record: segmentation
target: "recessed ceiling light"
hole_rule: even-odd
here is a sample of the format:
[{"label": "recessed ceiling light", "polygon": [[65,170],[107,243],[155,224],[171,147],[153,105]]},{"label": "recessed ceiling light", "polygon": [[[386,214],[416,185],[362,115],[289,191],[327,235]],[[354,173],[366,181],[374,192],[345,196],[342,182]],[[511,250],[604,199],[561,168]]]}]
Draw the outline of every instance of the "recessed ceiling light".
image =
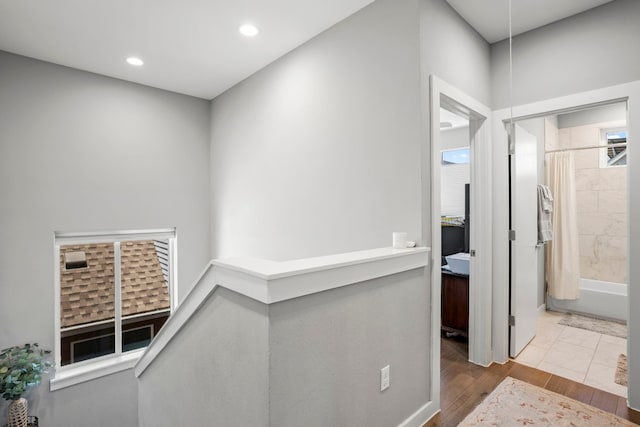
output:
[{"label": "recessed ceiling light", "polygon": [[139,58],[135,57],[129,57],[126,59],[127,63],[128,63],[133,66],[141,66],[145,63]]},{"label": "recessed ceiling light", "polygon": [[251,24],[242,24],[238,29],[241,34],[248,37],[252,37],[258,34],[259,31],[258,28]]}]

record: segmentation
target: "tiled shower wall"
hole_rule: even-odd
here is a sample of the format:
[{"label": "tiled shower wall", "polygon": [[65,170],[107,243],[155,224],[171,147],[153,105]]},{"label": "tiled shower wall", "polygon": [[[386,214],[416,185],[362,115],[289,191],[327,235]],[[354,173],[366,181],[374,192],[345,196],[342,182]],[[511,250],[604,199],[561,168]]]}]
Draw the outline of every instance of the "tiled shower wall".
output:
[{"label": "tiled shower wall", "polygon": [[[612,167],[600,168],[600,149],[573,150],[575,162],[581,277],[591,279],[622,283],[627,283],[627,216],[626,193],[627,186],[626,167]],[[595,126],[580,126],[558,130],[560,148],[572,148],[598,145],[600,140],[600,129]]]}]

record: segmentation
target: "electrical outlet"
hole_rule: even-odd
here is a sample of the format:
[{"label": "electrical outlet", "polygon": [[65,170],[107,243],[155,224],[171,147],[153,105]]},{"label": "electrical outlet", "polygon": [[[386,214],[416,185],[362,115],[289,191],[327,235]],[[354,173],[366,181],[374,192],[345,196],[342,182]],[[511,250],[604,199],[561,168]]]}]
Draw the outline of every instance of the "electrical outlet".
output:
[{"label": "electrical outlet", "polygon": [[390,387],[390,367],[391,366],[387,365],[380,370],[380,391],[383,391]]}]

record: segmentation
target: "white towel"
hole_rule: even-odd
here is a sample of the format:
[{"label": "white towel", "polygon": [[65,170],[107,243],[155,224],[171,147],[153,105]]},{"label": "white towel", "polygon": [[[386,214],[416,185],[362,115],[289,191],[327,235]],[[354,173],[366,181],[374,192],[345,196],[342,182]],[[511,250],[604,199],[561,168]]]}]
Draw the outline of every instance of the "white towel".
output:
[{"label": "white towel", "polygon": [[553,199],[550,188],[548,186],[544,185],[540,185],[539,184],[538,189],[542,191],[542,208],[547,212],[552,212],[553,206]]},{"label": "white towel", "polygon": [[551,214],[553,210],[553,199],[549,187],[542,185],[538,185],[537,189],[538,195],[538,239],[539,243],[544,243],[552,240],[553,236],[551,218]]}]

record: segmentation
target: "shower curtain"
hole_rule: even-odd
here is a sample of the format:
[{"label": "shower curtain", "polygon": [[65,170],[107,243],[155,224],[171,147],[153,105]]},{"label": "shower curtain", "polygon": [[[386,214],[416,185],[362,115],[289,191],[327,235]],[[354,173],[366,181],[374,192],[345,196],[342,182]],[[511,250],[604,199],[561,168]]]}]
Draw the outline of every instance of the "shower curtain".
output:
[{"label": "shower curtain", "polygon": [[552,222],[553,240],[547,244],[546,253],[546,279],[548,286],[548,294],[556,299],[571,300],[579,298],[580,271],[580,265],[577,206],[576,201],[575,176],[573,152],[557,152],[547,154],[546,180],[554,199]]}]

